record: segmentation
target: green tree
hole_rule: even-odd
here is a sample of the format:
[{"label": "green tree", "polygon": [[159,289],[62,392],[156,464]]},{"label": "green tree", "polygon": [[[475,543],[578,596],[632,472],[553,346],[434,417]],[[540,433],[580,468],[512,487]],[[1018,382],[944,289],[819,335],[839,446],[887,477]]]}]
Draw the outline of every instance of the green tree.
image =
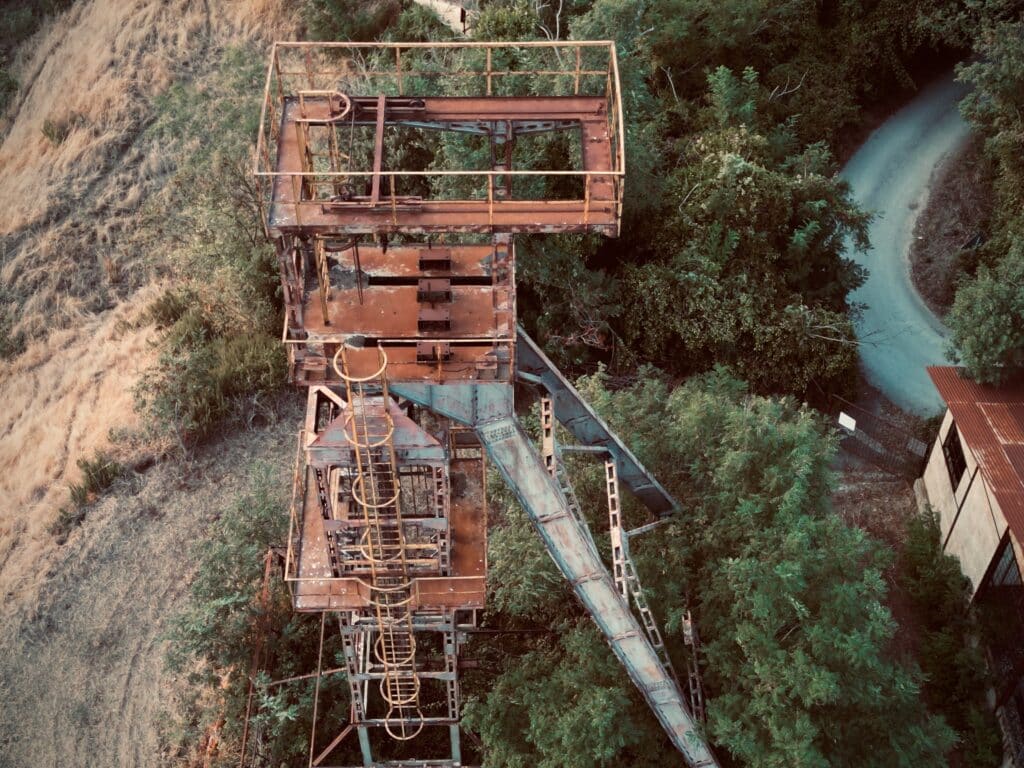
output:
[{"label": "green tree", "polygon": [[687,607],[693,609],[704,641],[710,736],[744,764],[751,766],[942,766],[955,737],[942,720],[929,714],[920,702],[920,673],[889,658],[886,648],[896,626],[885,604],[884,555],[861,530],[848,527],[828,508],[834,440],[813,412],[790,401],[748,396],[745,385],[719,371],[691,380],[670,393],[664,383],[644,379],[631,389],[609,392],[598,375],[582,382],[587,396],[687,508],[673,524],[634,544],[646,584],[652,589],[670,628],[677,628]]},{"label": "green tree", "polygon": [[701,117],[708,127],[688,144],[681,166],[666,181],[666,209],[652,238],[650,258],[625,270],[626,338],[648,359],[659,361],[672,370],[699,371],[720,362],[728,364],[760,391],[805,393],[812,380],[824,388],[842,387],[857,365],[853,330],[846,313],[846,295],[863,280],[862,270],[843,254],[848,242],[864,247],[868,217],[855,206],[844,183],[836,180],[831,156],[822,144],[800,149],[790,126],[765,124],[757,105],[764,95],[756,74],[748,68],[741,77],[721,68],[709,77],[709,105]]},{"label": "green tree", "polygon": [[1024,247],[1017,241],[994,269],[982,265],[976,277],[966,281],[958,288],[953,306],[946,320],[952,332],[950,355],[964,364],[972,377],[982,383],[999,384],[1024,364]]},{"label": "green tree", "polygon": [[972,86],[960,105],[964,116],[986,136],[986,150],[995,160],[1000,173],[997,188],[1000,209],[1007,220],[1018,217],[1024,203],[1024,100],[1024,22],[1016,21],[989,25],[980,32],[976,46],[977,59],[958,68],[960,79]]},{"label": "green tree", "polygon": [[485,764],[492,768],[578,768],[673,765],[678,762],[664,736],[595,627],[588,618],[555,624],[555,638],[541,641],[533,649],[511,661],[486,694],[465,704],[464,725],[478,733],[486,751]]},{"label": "green tree", "polygon": [[998,384],[1024,363],[1024,248],[1020,244],[1024,226],[1024,124],[1021,111],[1024,106],[1024,21],[991,22],[980,31],[977,47],[978,58],[959,69],[960,78],[972,86],[962,103],[962,112],[986,137],[985,150],[997,168],[995,185],[996,201],[992,234],[984,247],[978,272],[961,283],[947,321],[952,331],[950,354],[963,362],[972,376],[981,382]]},{"label": "green tree", "polygon": [[572,609],[569,590],[564,578],[556,568],[532,524],[514,497],[495,473],[488,482],[492,519],[497,517],[501,521],[492,527],[488,537],[488,608],[512,619],[525,619],[544,624],[556,621]]}]

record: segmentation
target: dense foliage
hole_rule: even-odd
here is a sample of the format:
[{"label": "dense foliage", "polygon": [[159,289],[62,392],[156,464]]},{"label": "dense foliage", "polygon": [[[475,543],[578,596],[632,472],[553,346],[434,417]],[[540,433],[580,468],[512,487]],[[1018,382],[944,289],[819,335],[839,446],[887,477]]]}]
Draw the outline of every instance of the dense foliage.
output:
[{"label": "dense foliage", "polygon": [[847,294],[864,278],[844,253],[850,247],[864,247],[867,216],[851,202],[846,186],[836,178],[832,152],[862,121],[863,109],[913,86],[912,72],[936,50],[965,44],[972,16],[950,2],[877,3],[755,2],[634,2],[601,0],[560,4],[487,3],[474,32],[478,39],[551,35],[557,28],[578,39],[615,39],[618,43],[627,121],[626,150],[628,170],[625,231],[614,244],[573,236],[524,243],[520,249],[521,304],[526,324],[542,338],[555,340],[563,365],[605,359],[615,368],[646,360],[677,374],[692,374],[724,363],[759,391],[814,396],[848,387],[856,371],[856,351]]},{"label": "dense foliage", "polygon": [[499,643],[471,643],[466,652],[484,657],[487,671],[466,674],[462,689],[467,698],[463,720],[465,728],[477,734],[484,749],[483,763],[494,768],[523,768],[527,766],[595,768],[670,765],[678,761],[668,741],[597,629],[579,606],[526,516],[510,492],[497,483],[488,482],[492,525],[488,540],[488,624],[512,632]]},{"label": "dense foliage", "polygon": [[907,540],[901,552],[900,586],[909,596],[916,624],[921,628],[919,659],[925,678],[923,690],[925,700],[934,711],[942,713],[960,737],[959,748],[965,765],[975,768],[994,768],[1002,763],[1001,743],[993,714],[984,700],[989,683],[983,652],[977,642],[978,628],[968,608],[971,591],[956,559],[943,552],[938,521],[935,515],[912,518],[908,523]]},{"label": "dense foliage", "polygon": [[961,106],[964,114],[986,138],[985,151],[998,169],[995,185],[996,203],[993,227],[976,274],[967,278],[959,288],[948,321],[953,334],[952,350],[978,381],[998,384],[1024,365],[1024,248],[1021,244],[1024,228],[1024,122],[1021,111],[1024,88],[1024,21],[989,21],[977,39],[978,58],[960,68],[960,77],[973,87]]},{"label": "dense foliage", "polygon": [[[710,694],[709,729],[715,741],[748,766],[940,766],[953,739],[948,727],[925,711],[918,697],[920,678],[914,670],[890,660],[886,648],[896,626],[885,605],[884,552],[860,530],[845,525],[830,510],[832,439],[813,412],[792,402],[748,396],[744,385],[719,371],[673,390],[651,378],[624,392],[608,392],[597,377],[588,383],[588,394],[617,430],[637,438],[641,457],[688,507],[662,537],[646,540],[638,554],[646,559],[648,580],[671,626],[678,625],[688,597],[703,634]],[[659,425],[655,432],[637,435],[637,424]]]},{"label": "dense foliage", "polygon": [[[791,401],[749,396],[746,386],[720,369],[673,389],[649,369],[634,386],[612,392],[603,373],[581,381],[582,392],[687,508],[669,525],[646,534],[632,546],[653,604],[670,631],[677,660],[686,652],[680,638],[683,613],[692,609],[705,644],[701,660],[709,699],[709,734],[738,766],[942,766],[956,736],[941,718],[929,714],[920,697],[922,677],[916,669],[893,659],[888,650],[896,625],[886,605],[885,552],[861,530],[847,526],[830,510],[832,439],[814,412]],[[498,500],[502,523],[491,537],[491,620],[507,626],[550,626],[559,634],[520,648],[507,644],[498,661],[502,670],[495,681],[486,681],[468,711],[467,724],[481,735],[488,766],[555,765],[577,751],[596,765],[663,765],[641,750],[660,738],[650,719],[624,710],[631,693],[628,679],[607,677],[601,659],[612,656],[592,639],[597,630],[582,620],[521,514],[506,500]],[[568,727],[582,717],[562,692],[563,683],[583,692],[595,687],[587,729]],[[640,742],[625,737],[618,724],[630,717],[630,730],[646,734]],[[585,643],[597,659],[584,662],[577,649]],[[600,542],[604,526],[591,519]],[[532,587],[527,595],[517,592],[525,582]]]},{"label": "dense foliage", "polygon": [[[263,66],[262,56],[252,49],[226,51],[221,68],[210,83],[177,84],[159,100],[160,115],[149,130],[177,150],[177,173],[159,198],[148,202],[143,229],[159,247],[172,245],[161,266],[171,274],[172,286],[149,307],[148,318],[162,329],[159,363],[144,376],[137,389],[138,403],[157,430],[173,435],[183,453],[213,434],[227,419],[246,424],[274,409],[274,397],[285,381],[285,353],[278,338],[279,310],[277,270],[272,247],[264,241],[259,198],[248,168],[249,144],[256,131],[258,88]],[[215,147],[204,140],[210,129],[222,138]]]}]

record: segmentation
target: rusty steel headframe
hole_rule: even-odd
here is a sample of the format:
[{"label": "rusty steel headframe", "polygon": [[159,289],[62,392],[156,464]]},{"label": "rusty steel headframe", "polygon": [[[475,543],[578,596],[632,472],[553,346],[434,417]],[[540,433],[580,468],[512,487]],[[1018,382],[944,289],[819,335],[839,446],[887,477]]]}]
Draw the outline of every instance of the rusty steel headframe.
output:
[{"label": "rusty steel headframe", "polygon": [[[592,232],[619,235],[625,168],[621,96],[615,46],[609,41],[542,41],[515,43],[276,43],[267,72],[254,170],[265,205],[267,234],[276,246],[286,310],[282,338],[288,349],[290,380],[308,389],[306,419],[299,436],[283,572],[296,611],[322,613],[317,672],[274,682],[316,681],[309,765],[323,767],[350,733],[357,734],[362,765],[453,768],[461,765],[459,651],[486,600],[487,520],[485,459],[493,463],[522,504],[552,556],[676,746],[691,766],[718,765],[700,734],[696,706],[688,705],[628,557],[627,532],[620,531],[616,583],[598,552],[560,461],[552,426],[557,418],[582,445],[569,447],[605,456],[610,519],[617,520],[619,478],[653,513],[664,514],[679,507],[516,324],[514,233]],[[341,670],[323,670],[326,614],[337,620],[349,691],[350,720],[325,746],[317,727],[322,677]],[[514,414],[515,381],[546,391],[546,439],[543,459]],[[424,728],[449,730],[449,755],[422,760],[404,760]],[[392,739],[380,748],[395,757],[382,759],[369,734],[383,731]]]}]

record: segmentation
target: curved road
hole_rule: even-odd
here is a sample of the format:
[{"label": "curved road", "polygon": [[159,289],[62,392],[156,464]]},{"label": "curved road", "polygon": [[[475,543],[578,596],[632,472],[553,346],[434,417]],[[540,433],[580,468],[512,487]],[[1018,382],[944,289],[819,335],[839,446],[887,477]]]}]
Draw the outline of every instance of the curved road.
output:
[{"label": "curved road", "polygon": [[970,132],[956,105],[966,90],[950,74],[923,90],[918,96],[875,131],[848,162],[840,175],[851,184],[853,196],[862,208],[877,214],[870,227],[871,248],[865,253],[852,253],[852,258],[869,269],[868,281],[850,296],[852,301],[867,305],[856,327],[861,343],[861,358],[868,381],[899,407],[928,417],[943,407],[924,366],[948,363],[945,352],[948,331],[926,306],[911,283],[909,272],[909,250],[918,213],[926,201],[932,173],[947,155],[959,147]]}]

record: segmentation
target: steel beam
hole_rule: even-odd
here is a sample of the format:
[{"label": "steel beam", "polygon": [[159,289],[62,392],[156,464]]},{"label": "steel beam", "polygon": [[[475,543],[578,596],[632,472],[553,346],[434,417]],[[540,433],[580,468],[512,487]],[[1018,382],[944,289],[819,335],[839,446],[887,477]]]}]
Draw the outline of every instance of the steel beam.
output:
[{"label": "steel beam", "polygon": [[619,472],[619,480],[646,506],[656,514],[667,515],[679,510],[679,504],[652,475],[566,379],[522,328],[518,327],[516,354],[518,374],[531,383],[539,379],[554,401],[555,418],[584,446],[600,446],[615,458]]},{"label": "steel beam", "polygon": [[514,415],[480,425],[476,431],[489,456],[530,517],[555,562],[601,630],[613,651],[645,698],[673,743],[692,768],[719,766],[689,710],[679,687],[663,666],[656,651],[620,593],[606,567],[568,511],[566,499],[546,469],[542,458]]}]

